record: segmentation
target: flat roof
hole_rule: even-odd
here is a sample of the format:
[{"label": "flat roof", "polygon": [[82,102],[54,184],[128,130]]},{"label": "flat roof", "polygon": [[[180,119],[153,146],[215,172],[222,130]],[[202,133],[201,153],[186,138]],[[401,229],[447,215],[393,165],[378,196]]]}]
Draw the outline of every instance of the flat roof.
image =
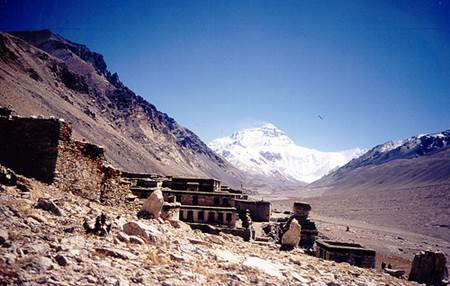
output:
[{"label": "flat roof", "polygon": [[[172,189],[168,188],[162,188],[162,192],[179,193],[183,194],[202,195],[223,196],[228,196],[232,197],[240,195],[241,194],[237,194],[221,191],[212,192],[197,191],[177,190]],[[153,191],[157,189],[157,187],[145,187],[135,186],[130,188],[131,191],[140,191],[144,192],[146,191],[148,192]]]},{"label": "flat roof", "polygon": [[241,199],[237,199],[234,201],[239,202],[237,201],[242,202],[253,204],[262,203],[267,204],[271,204],[271,202],[262,200],[255,200]]},{"label": "flat roof", "polygon": [[165,176],[160,174],[154,173],[135,173],[122,171],[122,177],[137,179],[155,179],[159,178],[170,179]]},{"label": "flat roof", "polygon": [[205,195],[220,196],[224,196],[233,197],[237,195],[232,193],[219,191],[215,192],[208,192],[194,191],[176,190],[171,189],[169,190],[163,190],[163,192],[174,193],[186,194],[199,195]]},{"label": "flat roof", "polygon": [[345,251],[360,252],[369,253],[375,255],[375,250],[363,247],[362,245],[355,243],[342,242],[329,240],[317,240],[316,243],[319,246],[328,250],[335,251]]},{"label": "flat roof", "polygon": [[189,181],[193,182],[198,181],[215,181],[220,182],[220,180],[213,178],[204,178],[186,177],[173,177],[172,175],[172,182],[181,181]]}]

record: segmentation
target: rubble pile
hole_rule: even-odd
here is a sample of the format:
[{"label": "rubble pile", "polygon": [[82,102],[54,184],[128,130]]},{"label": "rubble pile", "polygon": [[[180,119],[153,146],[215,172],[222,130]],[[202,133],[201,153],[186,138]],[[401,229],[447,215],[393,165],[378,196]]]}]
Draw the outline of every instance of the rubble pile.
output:
[{"label": "rubble pile", "polygon": [[62,192],[54,186],[15,175],[30,188],[25,193],[12,183],[0,186],[0,285],[36,284],[53,285],[248,285],[252,284],[269,285],[418,285],[414,282],[402,280],[374,271],[323,260],[306,255],[298,247],[289,252],[280,251],[274,244],[259,244],[255,242],[244,242],[242,238],[227,234],[212,235],[193,230],[181,221],[157,219],[138,219],[136,215],[139,210],[137,205],[133,210],[122,205],[110,206],[78,196],[74,193]]}]

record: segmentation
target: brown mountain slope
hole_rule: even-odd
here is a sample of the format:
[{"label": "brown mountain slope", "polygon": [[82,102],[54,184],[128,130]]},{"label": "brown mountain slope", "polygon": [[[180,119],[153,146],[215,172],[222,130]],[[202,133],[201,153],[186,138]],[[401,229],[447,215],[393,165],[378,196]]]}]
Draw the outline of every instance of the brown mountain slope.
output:
[{"label": "brown mountain slope", "polygon": [[322,189],[326,193],[336,192],[340,193],[345,192],[362,192],[366,191],[414,188],[441,185],[450,185],[450,130],[438,133],[415,136],[401,141],[391,141],[377,146],[335,171],[315,182],[311,183],[308,187],[318,190]]},{"label": "brown mountain slope", "polygon": [[0,105],[12,107],[18,115],[28,116],[32,115],[55,116],[72,123],[75,137],[105,146],[107,159],[115,166],[127,171],[138,172],[154,172],[170,175],[186,175],[218,178],[231,185],[239,186],[240,174],[231,165],[213,152],[191,131],[181,126],[172,118],[161,112],[141,97],[136,95],[121,83],[117,75],[109,72],[101,55],[91,51],[85,46],[73,43],[47,30],[42,31],[11,33],[0,33]]},{"label": "brown mountain slope", "polygon": [[[376,146],[360,157],[353,160],[344,166],[315,182],[305,187],[301,195],[308,198],[317,213],[328,216],[368,222],[375,225],[392,227],[439,238],[449,241],[450,233],[450,130],[437,133],[421,135],[398,141],[392,141]],[[450,249],[444,249],[449,254]]]}]

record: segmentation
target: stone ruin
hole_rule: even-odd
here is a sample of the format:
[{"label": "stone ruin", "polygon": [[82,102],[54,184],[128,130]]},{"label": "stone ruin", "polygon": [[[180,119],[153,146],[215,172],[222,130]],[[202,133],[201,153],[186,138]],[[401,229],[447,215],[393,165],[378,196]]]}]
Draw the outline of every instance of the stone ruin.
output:
[{"label": "stone ruin", "polygon": [[361,245],[356,243],[349,243],[327,240],[317,240],[316,243],[316,257],[328,260],[332,260],[336,262],[346,262],[352,265],[365,268],[375,268],[375,262],[376,254],[375,250],[365,248]]},{"label": "stone ruin", "polygon": [[282,240],[283,240],[283,236],[289,229],[292,222],[295,221],[299,224],[300,228],[299,241],[298,246],[306,250],[310,253],[314,252],[313,251],[314,243],[318,235],[318,231],[316,226],[314,222],[309,219],[309,214],[311,207],[308,203],[300,202],[294,202],[293,206],[293,210],[291,216],[283,218],[279,218],[276,222],[271,222],[263,226],[263,230],[265,234],[273,239],[277,242],[281,244],[283,250],[287,250],[292,249],[292,245],[283,245]]},{"label": "stone ruin", "polygon": [[93,144],[72,139],[72,129],[70,124],[61,119],[49,118],[34,118],[13,116],[11,110],[4,108],[0,108],[0,164],[20,174],[54,186],[63,191],[71,192],[89,199],[108,204],[113,204],[123,202],[129,188],[128,184],[121,179],[121,172],[107,164],[103,148]]},{"label": "stone ruin", "polygon": [[301,233],[299,245],[303,248],[307,249],[311,249],[314,245],[315,240],[318,235],[318,231],[314,222],[309,219],[309,214],[311,210],[311,206],[307,203],[301,202],[294,202],[293,207],[293,213],[286,225],[289,225],[292,220],[295,219],[298,221],[301,227]]}]

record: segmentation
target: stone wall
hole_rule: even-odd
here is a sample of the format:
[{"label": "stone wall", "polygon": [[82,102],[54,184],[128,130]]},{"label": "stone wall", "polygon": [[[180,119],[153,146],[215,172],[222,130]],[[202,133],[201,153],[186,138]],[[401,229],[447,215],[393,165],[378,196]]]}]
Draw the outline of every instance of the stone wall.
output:
[{"label": "stone wall", "polygon": [[106,165],[103,148],[89,143],[76,141],[71,139],[72,130],[70,125],[61,120],[55,119],[9,117],[0,117],[0,164],[10,168],[16,172],[25,176],[34,178],[45,183],[51,184],[63,191],[71,192],[80,196],[105,203],[112,204],[124,201],[129,188],[128,184],[122,181],[120,171]]},{"label": "stone wall", "polygon": [[240,200],[236,200],[235,205],[240,216],[243,216],[247,208],[250,212],[251,217],[253,221],[260,222],[267,222],[270,220],[271,212],[271,203],[266,201],[260,201]]},{"label": "stone wall", "polygon": [[72,141],[63,141],[59,146],[58,151],[59,153],[56,165],[56,176],[54,185],[63,191],[73,193],[92,200],[100,200],[100,192],[103,176],[103,171],[102,167],[104,158],[103,150],[96,150],[91,154],[89,150],[93,147],[87,147],[87,143]]},{"label": "stone wall", "polygon": [[69,140],[71,133],[70,125],[55,119],[40,119],[11,117],[0,117],[0,164],[13,169],[16,173],[39,180],[46,183],[52,183],[55,177],[55,172],[58,153],[58,148],[59,142]]},{"label": "stone wall", "polygon": [[68,191],[88,199],[99,201],[106,204],[115,204],[124,202],[126,196],[129,190],[129,184],[121,179],[121,172],[113,167],[107,165],[105,160],[104,149],[96,145],[84,142],[70,140],[61,142],[58,148],[58,156],[56,166],[56,176],[54,185],[63,191]]}]

